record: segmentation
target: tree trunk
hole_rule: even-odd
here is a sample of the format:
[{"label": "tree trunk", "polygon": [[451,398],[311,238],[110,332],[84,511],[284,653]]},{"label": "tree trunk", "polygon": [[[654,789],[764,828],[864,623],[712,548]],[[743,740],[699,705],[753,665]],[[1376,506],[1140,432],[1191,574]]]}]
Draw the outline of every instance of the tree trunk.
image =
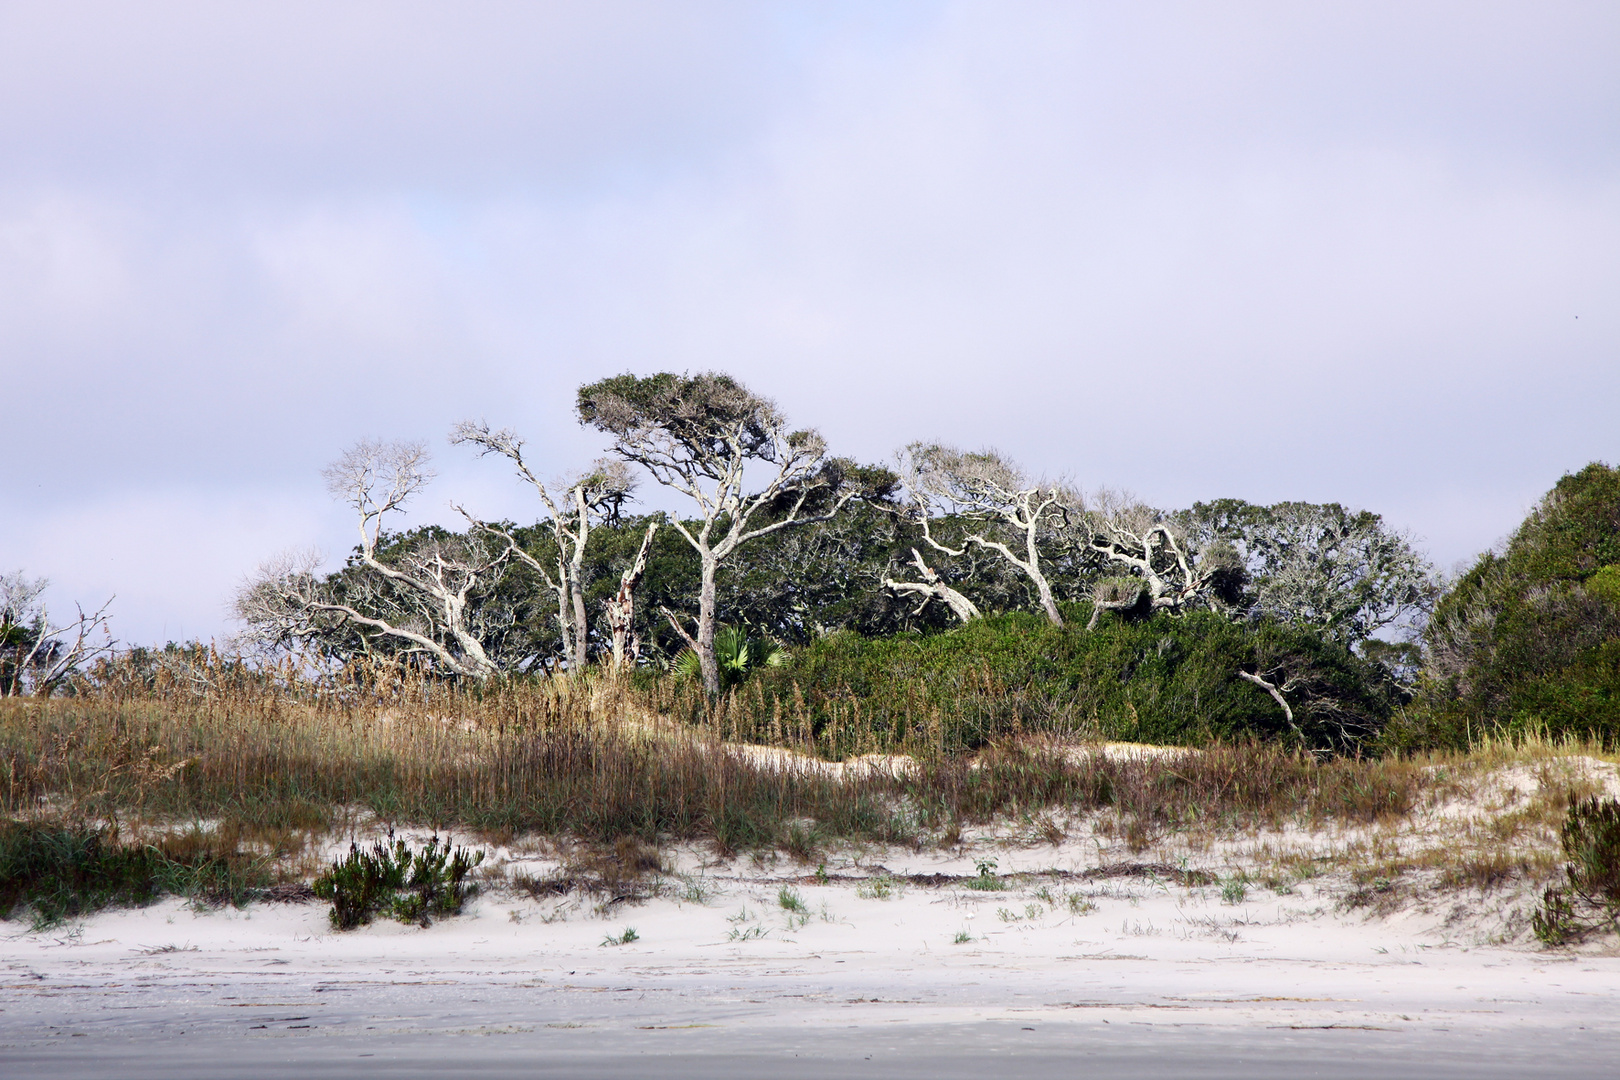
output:
[{"label": "tree trunk", "polygon": [[559,582],[556,591],[559,605],[558,612],[562,659],[572,668],[574,650],[573,637],[573,622],[570,611],[570,588],[567,575],[567,565],[559,559],[558,564]]},{"label": "tree trunk", "polygon": [[574,543],[569,569],[569,585],[572,595],[575,635],[575,650],[574,663],[579,671],[583,672],[587,666],[589,629],[582,580],[584,554],[590,531],[589,509],[587,505],[583,487],[575,486],[574,491],[576,506],[577,533]]},{"label": "tree trunk", "polygon": [[1052,591],[1044,576],[1037,573],[1033,577],[1037,587],[1040,605],[1053,625],[1061,628],[1064,624],[1056,604]]},{"label": "tree trunk", "polygon": [[572,593],[574,628],[574,654],[572,664],[575,670],[583,672],[586,668],[587,662],[588,634],[588,621],[583,590],[576,573],[571,579],[570,588]]},{"label": "tree trunk", "polygon": [[1053,625],[1061,628],[1064,624],[1057,607],[1049,583],[1039,568],[1040,555],[1036,540],[1036,522],[1031,522],[1026,530],[1027,573],[1036,585],[1040,605]]},{"label": "tree trunk", "polygon": [[625,666],[628,646],[628,660],[633,667],[639,652],[639,640],[634,631],[634,593],[645,571],[651,544],[659,524],[656,520],[649,526],[633,564],[622,573],[619,589],[604,605],[606,618],[612,637],[612,661],[614,669],[619,670]]},{"label": "tree trunk", "polygon": [[712,696],[717,696],[721,690],[715,647],[716,625],[716,588],[715,577],[718,559],[711,553],[704,552],[702,556],[701,579],[696,647],[705,689]]}]

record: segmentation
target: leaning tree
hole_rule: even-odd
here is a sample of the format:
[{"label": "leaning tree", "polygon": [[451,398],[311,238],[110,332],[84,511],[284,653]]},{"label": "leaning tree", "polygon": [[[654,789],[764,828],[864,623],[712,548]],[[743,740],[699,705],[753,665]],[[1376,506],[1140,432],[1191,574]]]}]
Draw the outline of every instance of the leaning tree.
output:
[{"label": "leaning tree", "polygon": [[[942,444],[912,443],[899,452],[900,474],[912,501],[913,518],[929,547],[956,558],[965,554],[967,545],[996,553],[1024,574],[1034,587],[1040,608],[1054,625],[1064,625],[1042,562],[1041,544],[1063,530],[1067,522],[1067,504],[1073,499],[1061,485],[1030,480],[1018,467],[992,448],[970,453]],[[914,550],[914,561],[924,579],[922,583],[886,582],[892,590],[942,598],[964,622],[977,615],[977,609],[960,594],[944,585]],[[941,514],[954,514],[977,525],[955,548],[935,537],[930,520]]]},{"label": "leaning tree", "polygon": [[[827,458],[825,440],[814,430],[791,430],[778,406],[726,375],[712,372],[693,375],[662,373],[641,377],[628,373],[585,385],[578,390],[577,409],[579,421],[613,437],[613,449],[622,459],[642,466],[658,482],[684,494],[695,503],[699,514],[691,523],[674,518],[670,525],[692,546],[700,562],[699,606],[695,636],[666,610],[672,625],[697,655],[706,690],[718,694],[721,683],[715,648],[717,567],[743,544],[784,529],[830,519],[859,491],[839,462]],[[763,483],[749,484],[750,466],[763,473]]]}]

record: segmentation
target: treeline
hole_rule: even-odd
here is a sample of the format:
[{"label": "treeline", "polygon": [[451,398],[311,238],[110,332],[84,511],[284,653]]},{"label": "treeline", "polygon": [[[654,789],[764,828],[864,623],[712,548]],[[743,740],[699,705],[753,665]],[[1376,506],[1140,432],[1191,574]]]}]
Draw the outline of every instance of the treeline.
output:
[{"label": "treeline", "polygon": [[[1326,749],[1413,748],[1532,728],[1612,739],[1620,729],[1616,674],[1620,643],[1620,480],[1602,464],[1565,478],[1506,546],[1447,588],[1410,539],[1369,512],[1301,501],[1262,506],[1228,498],[1172,510],[1032,477],[998,453],[913,442],[882,466],[836,457],[814,430],[792,428],[778,406],[722,374],[612,377],[579,389],[575,416],[610,439],[610,453],[557,485],[544,482],[518,434],[467,421],[452,431],[451,442],[500,462],[536,494],[536,523],[489,521],[462,507],[465,528],[405,527],[406,505],[432,478],[425,444],[361,442],[326,471],[330,490],[354,512],[363,541],[335,572],[294,556],[265,565],[237,597],[236,609],[259,656],[296,657],[301,671],[403,665],[422,675],[474,683],[611,666],[660,683],[664,709],[712,710],[725,694],[759,736],[791,727],[835,753],[900,743],[929,727],[940,746],[969,747],[1008,731],[1049,729],[1173,743],[1260,735]],[[14,604],[4,612],[0,676],[25,689],[24,642],[38,651],[45,629]],[[686,497],[687,512],[635,514],[637,484],[652,480]],[[140,661],[155,671],[164,657],[142,652]]]}]

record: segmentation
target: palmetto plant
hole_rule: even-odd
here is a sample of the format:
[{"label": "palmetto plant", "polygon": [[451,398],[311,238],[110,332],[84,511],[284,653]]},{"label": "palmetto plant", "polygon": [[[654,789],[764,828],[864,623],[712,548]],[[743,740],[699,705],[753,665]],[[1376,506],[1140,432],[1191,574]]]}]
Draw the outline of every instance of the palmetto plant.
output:
[{"label": "palmetto plant", "polygon": [[[762,667],[782,665],[786,660],[786,653],[780,646],[766,639],[751,637],[742,628],[722,627],[715,635],[715,649],[722,690],[735,686]],[[690,648],[677,655],[670,670],[679,678],[696,680],[701,678],[700,662],[697,653]]]}]

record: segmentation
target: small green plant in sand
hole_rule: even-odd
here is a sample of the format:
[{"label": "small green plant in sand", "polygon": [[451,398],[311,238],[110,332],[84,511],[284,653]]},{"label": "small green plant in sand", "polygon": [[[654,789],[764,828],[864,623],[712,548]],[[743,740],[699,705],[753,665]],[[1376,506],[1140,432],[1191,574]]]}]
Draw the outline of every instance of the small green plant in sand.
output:
[{"label": "small green plant in sand", "polygon": [[971,933],[964,929],[957,932],[953,939],[953,944],[966,944],[971,943],[974,939]]},{"label": "small green plant in sand", "polygon": [[1069,893],[1065,898],[1070,914],[1074,916],[1079,916],[1094,913],[1097,909],[1097,905],[1090,899],[1079,894]]},{"label": "small green plant in sand", "polygon": [[639,935],[635,927],[626,927],[618,935],[610,934],[605,936],[599,947],[614,947],[629,944],[639,940]]},{"label": "small green plant in sand", "polygon": [[1546,889],[1542,904],[1531,920],[1536,937],[1547,945],[1556,946],[1574,942],[1597,927],[1606,925],[1613,930],[1620,930],[1620,800],[1592,798],[1571,802],[1561,832],[1561,846],[1567,859],[1565,887]]},{"label": "small green plant in sand", "polygon": [[715,888],[704,876],[682,875],[681,880],[682,884],[677,896],[681,902],[703,905],[707,905],[715,894]]},{"label": "small green plant in sand", "polygon": [[349,855],[335,862],[312,883],[316,897],[332,901],[330,917],[334,929],[346,930],[369,924],[377,914],[385,914],[401,922],[429,926],[433,918],[459,914],[466,900],[476,892],[476,885],[466,881],[469,871],[484,860],[484,851],[470,852],[434,837],[419,851],[413,852],[405,841],[391,838],[388,842],[378,841],[365,850],[352,842]]},{"label": "small green plant in sand", "polygon": [[967,888],[980,891],[1000,891],[1005,888],[1005,884],[995,873],[997,861],[993,859],[986,859],[976,862],[976,876],[963,882]]},{"label": "small green plant in sand", "polygon": [[862,881],[857,886],[857,896],[862,899],[869,899],[888,900],[899,892],[899,885],[892,876],[884,873]]},{"label": "small green plant in sand", "polygon": [[1228,878],[1222,885],[1221,893],[1223,903],[1230,905],[1242,904],[1248,895],[1248,881],[1244,875],[1239,874]]},{"label": "small green plant in sand", "polygon": [[779,907],[784,911],[794,914],[805,915],[809,914],[809,909],[799,892],[784,884],[779,890],[777,898]]}]

